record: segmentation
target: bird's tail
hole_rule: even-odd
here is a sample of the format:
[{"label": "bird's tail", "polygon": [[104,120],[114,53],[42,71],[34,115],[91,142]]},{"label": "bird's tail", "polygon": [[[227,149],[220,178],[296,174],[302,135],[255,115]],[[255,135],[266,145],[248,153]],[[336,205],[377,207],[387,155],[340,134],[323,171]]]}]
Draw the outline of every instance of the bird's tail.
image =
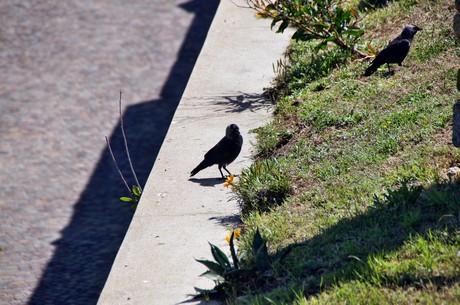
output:
[{"label": "bird's tail", "polygon": [[202,170],[212,165],[213,164],[208,164],[210,163],[206,160],[203,160],[198,166],[191,171],[190,176],[191,177],[193,176]]},{"label": "bird's tail", "polygon": [[365,71],[364,76],[369,76],[377,70],[379,66],[374,63],[370,65]]}]

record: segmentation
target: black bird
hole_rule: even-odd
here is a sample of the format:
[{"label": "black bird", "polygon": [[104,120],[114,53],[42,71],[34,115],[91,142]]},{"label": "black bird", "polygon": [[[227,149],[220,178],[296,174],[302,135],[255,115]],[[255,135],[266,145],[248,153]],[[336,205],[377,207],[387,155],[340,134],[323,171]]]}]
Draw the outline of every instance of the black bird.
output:
[{"label": "black bird", "polygon": [[239,128],[236,124],[231,124],[226,127],[226,133],[224,137],[212,148],[205,154],[204,159],[196,168],[191,171],[190,176],[192,177],[200,171],[204,169],[213,165],[217,164],[220,172],[223,179],[225,179],[221,169],[222,168],[230,175],[232,174],[227,170],[226,166],[233,162],[237,157],[242,149],[243,139],[240,133]]},{"label": "black bird", "polygon": [[372,62],[370,66],[365,70],[364,76],[369,76],[373,73],[382,65],[386,63],[388,66],[389,72],[390,70],[389,64],[395,63],[401,66],[409,51],[411,44],[413,38],[418,31],[423,29],[419,27],[414,25],[407,25],[403,30],[401,34],[392,41],[391,41],[389,45],[378,54]]}]

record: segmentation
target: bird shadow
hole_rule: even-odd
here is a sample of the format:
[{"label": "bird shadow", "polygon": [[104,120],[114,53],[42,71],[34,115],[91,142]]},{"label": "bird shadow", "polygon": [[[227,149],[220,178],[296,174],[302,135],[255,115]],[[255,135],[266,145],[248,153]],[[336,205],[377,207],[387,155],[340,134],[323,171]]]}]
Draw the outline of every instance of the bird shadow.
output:
[{"label": "bird shadow", "polygon": [[390,2],[394,2],[397,0],[361,0],[358,4],[358,9],[361,11],[373,11],[377,9],[387,7],[389,3]]},{"label": "bird shadow", "polygon": [[382,74],[383,79],[384,78],[389,78],[394,76],[395,74],[395,70],[392,70],[384,72]]},{"label": "bird shadow", "polygon": [[200,184],[201,186],[208,187],[212,187],[219,184],[223,184],[225,181],[226,180],[220,177],[219,177],[217,178],[189,178],[189,181]]}]

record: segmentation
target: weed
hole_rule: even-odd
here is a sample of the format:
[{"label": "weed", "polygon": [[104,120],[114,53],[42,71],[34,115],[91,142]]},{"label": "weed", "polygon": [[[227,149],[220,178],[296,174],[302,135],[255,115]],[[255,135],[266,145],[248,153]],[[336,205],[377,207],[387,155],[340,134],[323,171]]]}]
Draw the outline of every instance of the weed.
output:
[{"label": "weed", "polygon": [[121,110],[122,95],[122,91],[120,89],[119,98],[119,111],[120,123],[122,134],[124,141],[125,150],[131,170],[136,182],[136,185],[134,185],[130,188],[119,167],[112,150],[108,137],[104,137],[106,138],[107,145],[115,166],[130,195],[130,197],[123,196],[119,199],[122,201],[131,203],[131,208],[136,208],[139,201],[142,193],[142,189],[139,182],[133,166],[129,151],[127,140],[124,129],[123,120]]},{"label": "weed", "polygon": [[257,229],[251,242],[252,256],[252,261],[248,261],[242,260],[237,257],[234,244],[235,232],[234,230],[229,238],[229,242],[232,262],[230,261],[225,253],[220,249],[214,245],[210,244],[214,261],[206,260],[197,260],[209,269],[201,275],[215,281],[215,287],[210,290],[195,288],[198,294],[194,298],[203,298],[218,297],[223,294],[230,298],[243,292],[254,290],[268,282],[274,280],[274,272],[273,268],[280,263],[286,256],[290,252],[290,248],[287,248],[273,256],[269,256],[266,243]]}]

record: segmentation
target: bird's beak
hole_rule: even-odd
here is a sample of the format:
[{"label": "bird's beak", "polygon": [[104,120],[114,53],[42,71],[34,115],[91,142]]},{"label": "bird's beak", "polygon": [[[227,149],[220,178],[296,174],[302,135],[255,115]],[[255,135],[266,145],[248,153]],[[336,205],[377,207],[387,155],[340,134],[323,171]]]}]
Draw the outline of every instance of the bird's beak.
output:
[{"label": "bird's beak", "polygon": [[418,31],[422,31],[423,29],[423,28],[416,26],[416,30]]}]

